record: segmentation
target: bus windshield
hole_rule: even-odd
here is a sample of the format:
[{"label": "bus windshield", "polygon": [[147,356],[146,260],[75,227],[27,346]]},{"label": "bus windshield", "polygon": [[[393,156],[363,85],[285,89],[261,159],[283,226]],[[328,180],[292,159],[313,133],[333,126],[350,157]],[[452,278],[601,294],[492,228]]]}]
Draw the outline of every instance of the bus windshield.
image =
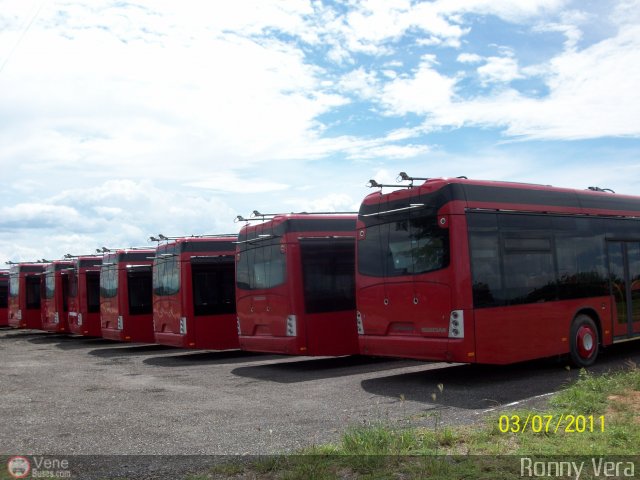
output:
[{"label": "bus windshield", "polygon": [[50,272],[45,275],[45,288],[44,290],[46,299],[51,299],[54,297],[55,291],[55,274],[54,272]]},{"label": "bus windshield", "polygon": [[358,242],[358,269],[361,274],[376,277],[386,277],[421,274],[445,268],[449,263],[449,230],[439,227],[436,216],[425,216],[421,217],[398,219],[387,223],[383,223],[367,226],[366,237]]},{"label": "bus windshield", "polygon": [[117,296],[118,286],[118,272],[117,265],[113,264],[107,265],[103,264],[100,275],[100,293],[101,297],[106,298],[111,298]]},{"label": "bus windshield", "polygon": [[154,261],[153,270],[153,290],[156,295],[161,296],[175,295],[180,290],[179,257],[175,252],[175,248],[169,248],[163,253],[159,253]]},{"label": "bus windshield", "polygon": [[266,289],[272,288],[285,283],[285,256],[280,244],[275,244],[260,246],[249,245],[242,246],[237,266],[236,279],[238,288],[245,290]]},{"label": "bus windshield", "polygon": [[9,290],[9,295],[14,298],[18,296],[19,292],[19,287],[20,281],[19,283],[20,276],[19,278],[19,273],[13,273],[10,275]]}]

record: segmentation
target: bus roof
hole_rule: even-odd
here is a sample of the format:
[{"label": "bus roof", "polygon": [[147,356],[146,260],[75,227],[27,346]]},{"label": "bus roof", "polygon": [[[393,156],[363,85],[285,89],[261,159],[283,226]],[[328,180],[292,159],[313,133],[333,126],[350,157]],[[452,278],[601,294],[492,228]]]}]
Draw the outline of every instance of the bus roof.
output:
[{"label": "bus roof", "polygon": [[356,214],[327,214],[292,213],[288,214],[280,214],[276,215],[271,218],[266,218],[263,222],[252,224],[248,223],[243,226],[238,236],[238,243],[242,243],[257,238],[261,235],[268,235],[271,237],[279,237],[289,233],[318,232],[344,232],[352,233],[355,229]]},{"label": "bus roof", "polygon": [[228,234],[230,235],[176,237],[158,245],[158,251],[165,251],[168,249],[173,249],[177,246],[178,253],[193,252],[222,252],[235,250],[235,243],[237,239],[237,234]]},{"label": "bus roof", "polygon": [[14,274],[21,272],[43,272],[48,263],[28,262],[21,263],[15,264],[10,267],[10,273]]},{"label": "bus roof", "polygon": [[505,210],[592,215],[640,216],[640,197],[615,194],[600,190],[583,190],[555,187],[546,185],[463,179],[465,178],[438,178],[426,180],[423,184],[386,193],[376,192],[367,196],[363,201],[359,213],[360,217],[377,216],[387,213],[391,214],[411,209],[428,209],[434,214],[445,205],[454,202],[464,209]]}]

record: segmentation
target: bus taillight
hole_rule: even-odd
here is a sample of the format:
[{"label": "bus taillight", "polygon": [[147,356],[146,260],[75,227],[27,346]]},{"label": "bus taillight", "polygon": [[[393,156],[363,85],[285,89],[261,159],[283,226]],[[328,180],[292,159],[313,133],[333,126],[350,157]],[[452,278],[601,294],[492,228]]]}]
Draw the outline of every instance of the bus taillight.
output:
[{"label": "bus taillight", "polygon": [[464,314],[462,310],[455,310],[450,313],[449,334],[449,338],[464,338]]}]

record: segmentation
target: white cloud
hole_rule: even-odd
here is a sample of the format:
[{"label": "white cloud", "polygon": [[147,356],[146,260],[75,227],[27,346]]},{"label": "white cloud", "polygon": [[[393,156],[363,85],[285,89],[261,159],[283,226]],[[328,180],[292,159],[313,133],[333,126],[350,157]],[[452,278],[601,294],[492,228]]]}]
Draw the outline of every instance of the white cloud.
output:
[{"label": "white cloud", "polygon": [[401,115],[411,112],[424,114],[438,109],[449,102],[454,93],[456,80],[441,74],[435,69],[433,59],[427,55],[411,77],[401,76],[385,85],[380,94],[379,100],[392,114]]},{"label": "white cloud", "polygon": [[457,62],[470,64],[479,63],[483,61],[483,57],[479,55],[471,53],[462,53],[458,55],[457,60]]},{"label": "white cloud", "polygon": [[524,78],[522,74],[520,73],[517,61],[512,55],[498,57],[494,56],[486,58],[486,63],[478,68],[477,71],[481,81],[485,85],[500,83],[508,83],[514,80]]}]

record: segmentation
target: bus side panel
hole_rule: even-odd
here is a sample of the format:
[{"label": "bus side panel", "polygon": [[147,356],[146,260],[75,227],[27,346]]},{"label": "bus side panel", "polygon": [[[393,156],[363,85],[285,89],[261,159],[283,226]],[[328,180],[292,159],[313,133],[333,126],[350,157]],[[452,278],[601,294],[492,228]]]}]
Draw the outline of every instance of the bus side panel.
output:
[{"label": "bus side panel", "polygon": [[239,348],[239,343],[237,331],[236,314],[223,314],[221,315],[211,315],[194,317],[195,332],[193,338],[196,348],[222,350]]},{"label": "bus side panel", "polygon": [[186,336],[180,334],[180,318],[183,313],[181,309],[181,297],[180,292],[170,296],[153,295],[153,313],[154,341],[159,344],[173,346],[183,348],[187,347],[187,341]]},{"label": "bus side panel", "polygon": [[356,316],[355,310],[349,310],[315,314],[305,314],[303,323],[307,326],[307,342],[309,355],[325,355],[329,356],[352,355],[359,353],[357,329]]},{"label": "bus side panel", "polygon": [[9,284],[9,275],[2,275],[0,278],[0,326],[9,326]]},{"label": "bus side panel", "polygon": [[605,297],[593,299],[581,299],[520,305],[505,307],[475,309],[476,358],[479,363],[492,364],[505,364],[564,354],[570,352],[569,337],[571,322],[578,311],[584,308],[592,309],[600,314],[603,330],[608,331],[606,325],[610,323],[609,299]]},{"label": "bus side panel", "polygon": [[101,330],[102,336],[106,339],[121,341],[123,341],[124,337],[121,330],[117,329],[119,312],[118,305],[118,296],[107,298],[101,297],[100,302],[100,308]]}]

